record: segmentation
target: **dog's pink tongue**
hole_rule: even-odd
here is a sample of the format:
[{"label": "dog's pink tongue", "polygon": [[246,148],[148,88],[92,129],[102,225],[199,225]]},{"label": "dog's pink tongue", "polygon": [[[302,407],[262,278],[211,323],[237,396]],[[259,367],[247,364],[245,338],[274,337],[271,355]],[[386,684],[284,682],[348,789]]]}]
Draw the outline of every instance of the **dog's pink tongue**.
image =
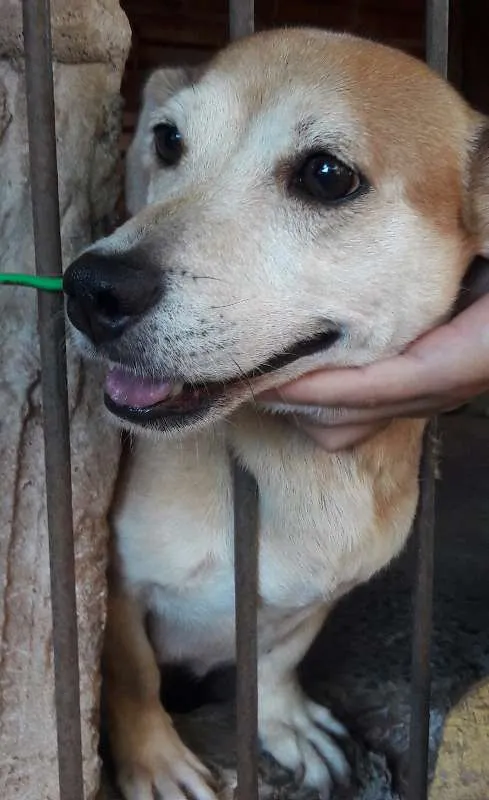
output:
[{"label": "dog's pink tongue", "polygon": [[139,377],[121,368],[114,368],[109,371],[106,379],[105,390],[110,399],[118,405],[145,408],[153,405],[166,399],[171,392],[172,383],[167,381],[159,381],[144,377]]}]

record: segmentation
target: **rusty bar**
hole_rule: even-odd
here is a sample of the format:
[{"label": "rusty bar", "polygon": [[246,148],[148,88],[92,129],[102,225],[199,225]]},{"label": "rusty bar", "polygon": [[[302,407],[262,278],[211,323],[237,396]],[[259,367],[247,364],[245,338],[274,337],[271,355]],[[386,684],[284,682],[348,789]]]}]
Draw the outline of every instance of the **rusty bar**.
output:
[{"label": "rusty bar", "polygon": [[229,28],[231,41],[244,36],[250,35],[254,30],[254,0],[229,0]]},{"label": "rusty bar", "polygon": [[435,497],[435,475],[436,467],[435,446],[438,424],[434,421],[427,426],[423,444],[423,453],[420,471],[420,495],[414,533],[416,546],[416,573],[413,597],[413,610],[414,626],[412,644],[410,736],[407,800],[426,800],[428,785],[428,772],[431,672],[430,668],[434,559]]},{"label": "rusty bar", "polygon": [[[83,788],[78,653],[73,533],[68,401],[63,298],[61,294],[38,292],[39,329],[41,360],[47,508],[49,540],[56,714],[60,797],[64,800],[84,800]],[[39,275],[61,274],[62,269],[56,148],[50,12],[50,0],[23,0],[23,18],[30,169],[36,270]]]},{"label": "rusty bar", "polygon": [[256,483],[253,477],[244,471],[236,464],[234,470],[234,527],[235,589],[236,611],[236,658],[237,670],[236,693],[236,737],[238,796],[239,800],[258,800],[258,757],[257,708],[258,703],[257,690],[257,609],[258,587],[258,495]]},{"label": "rusty bar", "polygon": [[[235,462],[234,467],[234,548],[235,570],[236,646],[236,712],[237,790],[238,800],[258,800],[258,703],[257,680],[257,612],[258,590],[258,492],[255,479]],[[231,41],[250,34],[254,31],[254,0],[229,0],[229,28]]]},{"label": "rusty bar", "polygon": [[[412,647],[412,673],[409,762],[407,800],[426,800],[428,791],[429,745],[431,677],[431,644],[434,566],[436,458],[437,421],[433,420],[429,424],[425,433],[420,474],[420,496],[414,534],[417,554],[413,604],[414,625]],[[444,78],[448,76],[450,0],[426,0],[426,59],[429,65]]]},{"label": "rusty bar", "polygon": [[447,78],[448,72],[449,40],[449,30],[450,0],[426,0],[426,60],[430,67],[439,73],[442,77]]}]

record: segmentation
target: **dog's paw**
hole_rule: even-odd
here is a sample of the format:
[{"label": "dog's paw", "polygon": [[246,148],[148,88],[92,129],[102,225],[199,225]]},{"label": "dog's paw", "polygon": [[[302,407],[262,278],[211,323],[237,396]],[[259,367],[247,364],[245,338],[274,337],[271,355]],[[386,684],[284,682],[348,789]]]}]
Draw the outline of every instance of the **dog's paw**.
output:
[{"label": "dog's paw", "polygon": [[271,691],[268,697],[262,698],[260,704],[260,736],[263,749],[275,758],[281,765],[294,772],[296,780],[306,786],[317,790],[324,800],[330,797],[334,781],[343,784],[347,783],[350,773],[350,767],[338,739],[344,739],[348,735],[346,730],[325,707],[319,705],[308,699],[297,686],[283,691]]},{"label": "dog's paw", "polygon": [[174,728],[169,717],[162,708],[156,708],[149,711],[141,711],[131,724],[124,725],[124,731],[119,729],[112,744],[113,755],[116,766],[118,785],[126,800],[154,800],[155,796],[164,800],[216,800],[213,777],[209,771],[183,743]]}]

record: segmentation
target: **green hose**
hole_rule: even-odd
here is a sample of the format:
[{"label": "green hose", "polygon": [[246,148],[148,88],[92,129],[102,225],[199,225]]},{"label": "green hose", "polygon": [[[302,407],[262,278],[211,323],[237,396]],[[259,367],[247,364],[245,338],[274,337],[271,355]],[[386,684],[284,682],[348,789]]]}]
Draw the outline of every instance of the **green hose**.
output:
[{"label": "green hose", "polygon": [[45,291],[56,292],[63,292],[63,278],[60,276],[40,276],[28,274],[16,273],[0,273],[0,284],[11,285],[25,286]]}]

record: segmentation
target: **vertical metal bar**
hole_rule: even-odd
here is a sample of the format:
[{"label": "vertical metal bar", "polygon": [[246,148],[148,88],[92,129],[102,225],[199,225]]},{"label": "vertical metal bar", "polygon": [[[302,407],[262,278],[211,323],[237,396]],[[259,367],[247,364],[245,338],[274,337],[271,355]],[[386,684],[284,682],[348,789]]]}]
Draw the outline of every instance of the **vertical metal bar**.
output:
[{"label": "vertical metal bar", "polygon": [[254,30],[254,0],[229,0],[229,28],[231,41],[244,36],[250,35]]},{"label": "vertical metal bar", "polygon": [[[257,681],[257,617],[258,595],[258,491],[254,478],[234,463],[234,548],[235,570],[236,646],[236,726],[237,748],[237,790],[238,800],[258,800],[258,704]],[[254,0],[229,0],[229,27],[231,41],[254,32]]]},{"label": "vertical metal bar", "polygon": [[235,532],[234,547],[235,570],[236,634],[236,660],[237,678],[236,685],[237,791],[239,800],[258,800],[258,755],[257,710],[258,701],[257,692],[257,609],[258,587],[258,495],[256,483],[253,478],[236,464],[234,470],[234,528]]},{"label": "vertical metal bar", "polygon": [[430,658],[432,623],[433,577],[434,567],[435,488],[436,461],[435,450],[435,442],[437,431],[437,422],[431,422],[427,427],[423,444],[423,453],[420,471],[420,495],[414,533],[416,545],[416,574],[413,599],[413,612],[414,626],[412,644],[411,689],[410,738],[407,800],[426,800],[428,787],[429,727],[430,721]]},{"label": "vertical metal bar", "polygon": [[446,78],[448,74],[449,32],[450,0],[426,0],[426,60],[430,67],[439,73],[442,77]]},{"label": "vertical metal bar", "polygon": [[[39,292],[38,300],[40,348],[41,354],[47,512],[48,518],[56,712],[60,797],[64,800],[83,800],[83,789],[78,656],[69,428],[63,298],[61,294]],[[38,274],[61,274],[62,270],[56,149],[50,12],[50,0],[23,0],[23,16],[30,171],[36,268]]]},{"label": "vertical metal bar", "polygon": [[[417,553],[416,578],[414,587],[413,606],[414,625],[412,645],[412,675],[409,760],[407,800],[426,800],[428,789],[428,778],[431,674],[430,661],[432,622],[434,560],[435,504],[437,420],[430,422],[425,433],[420,474],[420,497],[414,535]],[[450,0],[426,0],[426,57],[428,64],[444,78],[448,75],[449,36],[449,22]]]}]

